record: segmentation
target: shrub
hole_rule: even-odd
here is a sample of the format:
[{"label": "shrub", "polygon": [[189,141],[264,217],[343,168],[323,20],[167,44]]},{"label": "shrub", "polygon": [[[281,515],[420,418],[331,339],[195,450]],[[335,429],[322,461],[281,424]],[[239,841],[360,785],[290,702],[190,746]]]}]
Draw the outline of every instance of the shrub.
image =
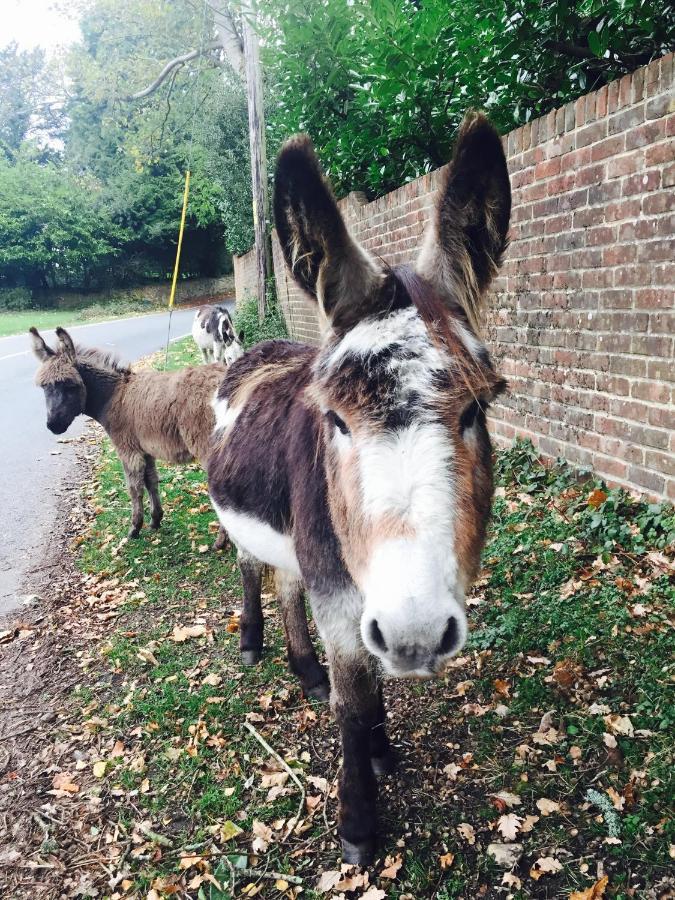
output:
[{"label": "shrub", "polygon": [[248,297],[238,305],[235,312],[234,321],[237,332],[243,332],[243,345],[248,348],[261,341],[287,337],[288,333],[283,315],[274,290],[273,281],[267,284],[266,314],[262,323],[258,323],[257,297]]},{"label": "shrub", "polygon": [[31,291],[23,287],[17,287],[13,288],[0,288],[0,311],[21,311],[31,309],[34,305]]}]

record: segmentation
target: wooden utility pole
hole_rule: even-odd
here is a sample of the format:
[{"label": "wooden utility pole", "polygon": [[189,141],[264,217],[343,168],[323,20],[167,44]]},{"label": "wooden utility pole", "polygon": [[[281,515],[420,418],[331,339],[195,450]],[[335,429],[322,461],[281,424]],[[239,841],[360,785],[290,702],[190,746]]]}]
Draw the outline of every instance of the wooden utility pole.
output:
[{"label": "wooden utility pole", "polygon": [[253,212],[257,284],[258,316],[260,323],[264,318],[266,306],[266,283],[271,272],[268,230],[268,194],[264,102],[259,53],[258,37],[252,24],[253,9],[247,3],[243,10],[242,23],[248,110],[251,165]]}]

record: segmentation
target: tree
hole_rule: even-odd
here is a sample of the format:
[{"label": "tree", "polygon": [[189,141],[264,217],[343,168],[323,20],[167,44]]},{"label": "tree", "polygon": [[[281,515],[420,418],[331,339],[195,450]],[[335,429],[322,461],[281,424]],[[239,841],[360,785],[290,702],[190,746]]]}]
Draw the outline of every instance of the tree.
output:
[{"label": "tree", "polygon": [[674,5],[648,0],[470,0],[458,3],[441,0],[320,0],[260,0],[264,30],[263,66],[267,76],[270,144],[275,148],[287,134],[304,129],[311,134],[340,193],[358,189],[374,197],[447,161],[453,134],[468,107],[484,108],[504,132],[638,67],[675,46]]},{"label": "tree", "polygon": [[40,164],[26,152],[19,152],[13,163],[0,158],[0,286],[26,286],[35,289],[67,285],[87,288],[97,271],[105,268],[121,250],[125,235],[112,221],[102,201],[100,187],[91,176],[69,176],[52,163]]}]

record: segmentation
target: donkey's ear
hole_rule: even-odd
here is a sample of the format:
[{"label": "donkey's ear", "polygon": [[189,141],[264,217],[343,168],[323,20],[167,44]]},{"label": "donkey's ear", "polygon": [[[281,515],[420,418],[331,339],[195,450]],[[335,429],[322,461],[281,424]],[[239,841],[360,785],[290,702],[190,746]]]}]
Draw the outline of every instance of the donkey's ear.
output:
[{"label": "donkey's ear", "polygon": [[460,303],[464,308],[473,327],[479,331],[485,294],[500,264],[508,243],[507,237],[511,207],[510,185],[505,155],[499,135],[485,116],[474,112],[466,116],[460,129],[453,157],[439,192],[434,221],[428,233],[417,263],[417,271],[432,282],[441,295]]},{"label": "donkey's ear", "polygon": [[324,314],[335,328],[341,330],[349,328],[371,311],[383,281],[383,270],[356,242],[348,232],[330,187],[323,175],[310,139],[304,135],[298,135],[286,142],[278,158],[275,179],[274,206],[275,223],[286,262],[296,282],[318,302]]},{"label": "donkey's ear", "polygon": [[71,337],[67,331],[60,327],[56,327],[56,333],[59,342],[58,347],[59,351],[67,357],[71,361],[75,361],[76,357],[76,351],[74,343]]},{"label": "donkey's ear", "polygon": [[39,361],[43,362],[56,354],[46,343],[35,327],[30,327],[29,332],[31,339],[31,344],[33,352]]}]

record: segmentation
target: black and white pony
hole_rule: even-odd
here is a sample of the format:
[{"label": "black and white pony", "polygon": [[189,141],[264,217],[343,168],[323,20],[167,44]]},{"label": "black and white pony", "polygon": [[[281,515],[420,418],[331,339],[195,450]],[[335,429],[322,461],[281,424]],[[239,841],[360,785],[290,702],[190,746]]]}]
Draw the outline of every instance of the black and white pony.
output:
[{"label": "black and white pony", "polygon": [[198,308],[195,314],[192,327],[192,336],[201,352],[204,363],[216,361],[230,364],[244,354],[242,335],[236,333],[229,311],[224,307],[209,305],[205,305]]},{"label": "black and white pony", "polygon": [[343,759],[339,788],[339,829],[345,862],[367,864],[373,857],[376,827],[376,777],[392,763],[379,676],[430,677],[442,672],[447,661],[461,649],[468,632],[464,598],[477,572],[491,506],[493,483],[485,409],[505,387],[478,335],[485,297],[506,246],[511,204],[509,181],[501,139],[485,117],[474,113],[464,121],[416,267],[389,268],[361,248],[349,234],[307,136],[293,137],[282,149],[277,163],[274,207],[279,239],[292,276],[317,302],[329,326],[319,349],[283,340],[261,343],[232,365],[219,388],[215,402],[216,424],[208,468],[210,496],[221,522],[238,548],[245,595],[240,646],[245,663],[256,662],[262,650],[261,569],[264,563],[277,569],[290,661],[308,692],[325,693],[325,677],[309,640],[301,595],[305,585],[330,666],[330,698],[341,731]]}]

